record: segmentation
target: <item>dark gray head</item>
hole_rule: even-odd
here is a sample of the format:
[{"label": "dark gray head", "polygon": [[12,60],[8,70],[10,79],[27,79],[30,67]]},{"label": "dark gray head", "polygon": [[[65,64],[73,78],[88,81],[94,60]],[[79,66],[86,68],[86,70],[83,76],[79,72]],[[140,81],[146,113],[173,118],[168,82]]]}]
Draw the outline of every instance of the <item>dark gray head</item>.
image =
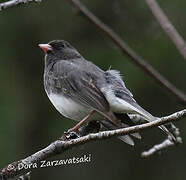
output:
[{"label": "dark gray head", "polygon": [[79,58],[81,58],[81,56],[79,52],[72,46],[67,41],[61,40],[54,40],[46,44],[39,44],[40,48],[44,51],[46,55],[45,58],[46,63],[49,64],[52,62],[55,62],[59,60],[69,60]]}]

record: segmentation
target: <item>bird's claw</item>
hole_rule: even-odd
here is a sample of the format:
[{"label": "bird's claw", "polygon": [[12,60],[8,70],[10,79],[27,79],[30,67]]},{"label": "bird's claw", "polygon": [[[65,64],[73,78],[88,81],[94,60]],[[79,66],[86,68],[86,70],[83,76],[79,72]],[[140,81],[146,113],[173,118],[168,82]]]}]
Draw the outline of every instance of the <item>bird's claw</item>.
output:
[{"label": "bird's claw", "polygon": [[64,136],[65,136],[67,140],[75,139],[80,137],[79,134],[75,133],[77,132],[72,131],[68,131],[70,130],[64,132]]}]

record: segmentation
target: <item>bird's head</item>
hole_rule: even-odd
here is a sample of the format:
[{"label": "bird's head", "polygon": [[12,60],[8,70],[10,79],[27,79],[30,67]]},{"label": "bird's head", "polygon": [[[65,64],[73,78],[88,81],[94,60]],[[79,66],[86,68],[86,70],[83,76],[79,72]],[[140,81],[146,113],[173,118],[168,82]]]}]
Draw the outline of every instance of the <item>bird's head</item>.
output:
[{"label": "bird's head", "polygon": [[80,53],[72,46],[67,41],[63,40],[54,40],[46,44],[39,44],[39,46],[44,52],[46,56],[45,55],[45,60],[50,62],[54,61],[63,60],[69,60],[79,58],[81,57]]}]

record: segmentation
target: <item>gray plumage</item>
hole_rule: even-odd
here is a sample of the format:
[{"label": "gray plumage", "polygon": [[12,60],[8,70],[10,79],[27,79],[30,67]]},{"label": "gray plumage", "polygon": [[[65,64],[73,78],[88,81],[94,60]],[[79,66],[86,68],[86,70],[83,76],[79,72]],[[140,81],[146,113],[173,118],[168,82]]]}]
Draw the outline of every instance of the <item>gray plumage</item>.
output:
[{"label": "gray plumage", "polygon": [[[46,52],[45,59],[44,82],[45,89],[48,96],[52,103],[61,114],[71,119],[79,121],[89,114],[93,110],[97,111],[96,115],[93,115],[90,119],[100,120],[105,118],[110,120],[110,125],[107,129],[116,129],[123,126],[125,127],[130,125],[130,123],[120,122],[117,118],[117,114],[138,114],[148,121],[152,121],[157,119],[137,104],[132,94],[126,87],[121,77],[119,72],[115,70],[110,70],[104,71],[91,62],[84,59],[77,50],[73,47],[67,42],[62,40],[56,40],[49,43],[50,50]],[[134,143],[132,139],[128,136],[122,136],[121,139],[129,144],[133,145]],[[140,138],[140,136],[137,132],[137,134],[133,134],[134,137]],[[129,117],[127,115],[128,121],[130,121]]]}]

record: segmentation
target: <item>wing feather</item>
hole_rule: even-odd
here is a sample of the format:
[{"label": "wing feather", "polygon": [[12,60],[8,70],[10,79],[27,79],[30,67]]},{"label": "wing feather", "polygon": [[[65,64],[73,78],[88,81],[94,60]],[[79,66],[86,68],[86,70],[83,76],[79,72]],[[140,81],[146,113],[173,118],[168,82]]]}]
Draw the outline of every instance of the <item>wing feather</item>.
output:
[{"label": "wing feather", "polygon": [[[109,104],[106,99],[104,95],[99,89],[96,85],[96,83],[97,75],[93,73],[91,74],[86,70],[88,69],[83,69],[79,66],[73,63],[66,61],[60,61],[53,66],[54,78],[56,79],[57,77],[58,81],[58,85],[59,87],[59,83],[62,88],[67,90],[64,92],[62,91],[60,92],[69,97],[73,98],[73,100],[85,106],[91,107],[99,111],[104,113],[109,111],[110,109]],[[105,74],[100,71],[99,73],[99,77],[103,76]]]}]

